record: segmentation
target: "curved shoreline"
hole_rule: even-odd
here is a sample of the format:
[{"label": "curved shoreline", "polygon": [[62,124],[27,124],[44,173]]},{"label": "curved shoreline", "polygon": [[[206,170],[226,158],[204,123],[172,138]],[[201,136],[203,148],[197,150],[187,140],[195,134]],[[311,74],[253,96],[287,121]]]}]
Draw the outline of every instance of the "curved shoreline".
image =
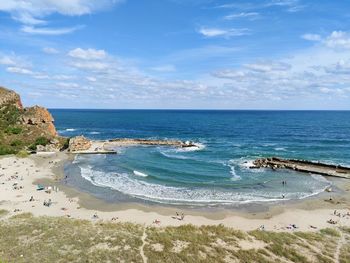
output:
[{"label": "curved shoreline", "polygon": [[[265,225],[266,230],[277,231],[290,231],[285,227],[292,223],[298,225],[300,230],[315,231],[310,228],[310,223],[318,228],[332,227],[326,221],[333,217],[334,208],[340,212],[345,213],[350,210],[346,209],[349,203],[349,193],[334,198],[334,202],[330,203],[315,199],[307,200],[295,205],[282,204],[268,208],[266,211],[254,212],[218,210],[214,213],[209,211],[165,207],[161,206],[150,206],[138,204],[110,204],[89,195],[63,185],[56,180],[62,176],[62,163],[69,158],[66,154],[59,153],[51,156],[35,156],[25,159],[19,159],[13,156],[0,159],[0,166],[5,169],[0,172],[6,174],[0,178],[5,184],[0,185],[1,193],[0,209],[10,210],[9,216],[16,214],[15,209],[19,209],[23,212],[30,212],[37,216],[45,215],[50,216],[69,216],[75,218],[92,220],[93,213],[97,213],[100,219],[110,221],[112,217],[118,217],[118,222],[131,222],[149,225],[156,219],[161,221],[161,226],[177,226],[185,224],[204,225],[216,225],[220,224],[242,230],[251,230],[256,229],[261,225]],[[45,183],[45,185],[58,186],[61,190],[48,194],[42,191],[36,191],[35,184],[39,182]],[[23,175],[23,180],[18,181],[18,185],[23,185],[24,189],[12,190],[13,181],[3,180],[17,172]],[[172,219],[176,212],[186,213],[183,221]],[[350,218],[339,218],[341,225],[350,226]],[[51,207],[44,207],[41,203],[49,198],[54,202]],[[30,196],[34,196],[35,202],[29,202]],[[346,185],[347,190],[350,190],[350,185]]]}]

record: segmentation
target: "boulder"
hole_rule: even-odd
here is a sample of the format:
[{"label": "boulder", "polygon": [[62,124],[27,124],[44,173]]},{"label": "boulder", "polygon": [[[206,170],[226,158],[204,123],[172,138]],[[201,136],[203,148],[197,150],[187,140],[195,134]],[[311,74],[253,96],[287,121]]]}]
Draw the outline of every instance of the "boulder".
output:
[{"label": "boulder", "polygon": [[68,148],[70,152],[84,151],[89,150],[92,145],[92,142],[88,139],[83,136],[78,136],[70,139],[69,144],[69,148]]}]

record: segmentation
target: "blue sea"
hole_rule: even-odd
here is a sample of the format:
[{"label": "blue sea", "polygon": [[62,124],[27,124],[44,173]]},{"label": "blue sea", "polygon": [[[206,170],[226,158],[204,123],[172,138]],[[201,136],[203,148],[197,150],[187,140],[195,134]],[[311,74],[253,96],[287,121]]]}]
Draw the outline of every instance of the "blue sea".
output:
[{"label": "blue sea", "polygon": [[[73,185],[82,187],[84,191],[97,193],[101,197],[113,201],[112,196],[119,200],[145,201],[153,203],[206,206],[270,202],[302,199],[316,195],[332,184],[328,179],[319,175],[313,175],[284,170],[274,171],[267,169],[248,169],[255,158],[275,156],[303,159],[350,166],[350,111],[224,111],[190,110],[66,110],[52,109],[58,133],[63,136],[83,135],[92,139],[131,138],[172,139],[195,142],[200,146],[186,149],[167,147],[147,147],[143,146],[118,148],[118,155],[76,155],[71,168],[66,170],[67,175]],[[286,185],[282,186],[282,181],[287,181]]]}]

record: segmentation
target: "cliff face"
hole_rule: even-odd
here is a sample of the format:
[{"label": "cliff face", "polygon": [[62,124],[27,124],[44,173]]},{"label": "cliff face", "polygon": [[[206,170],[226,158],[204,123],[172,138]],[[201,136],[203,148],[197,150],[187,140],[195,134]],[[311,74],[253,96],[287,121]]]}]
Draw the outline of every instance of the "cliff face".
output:
[{"label": "cliff face", "polygon": [[7,88],[0,87],[0,107],[1,107],[8,104],[15,105],[17,108],[22,109],[23,109],[22,102],[21,104],[20,96],[15,92],[11,90],[5,89]]},{"label": "cliff face", "polygon": [[34,125],[36,126],[50,135],[54,137],[58,135],[57,134],[54,124],[54,120],[52,116],[47,109],[42,107],[36,106],[28,108],[25,108],[24,113],[22,117],[23,124],[28,125]]},{"label": "cliff face", "polygon": [[58,136],[54,124],[54,119],[47,109],[39,106],[23,108],[20,97],[16,92],[0,87],[0,155],[16,153],[22,150],[39,151],[57,151],[65,147],[67,143],[67,139]]},{"label": "cliff face", "polygon": [[30,107],[23,109],[22,103],[19,95],[15,92],[6,88],[0,87],[0,108],[6,105],[13,105],[20,110],[20,115],[21,115],[20,119],[21,124],[34,127],[38,130],[40,130],[43,135],[47,135],[51,137],[58,136],[54,124],[54,120],[52,116],[47,109],[39,106]]}]

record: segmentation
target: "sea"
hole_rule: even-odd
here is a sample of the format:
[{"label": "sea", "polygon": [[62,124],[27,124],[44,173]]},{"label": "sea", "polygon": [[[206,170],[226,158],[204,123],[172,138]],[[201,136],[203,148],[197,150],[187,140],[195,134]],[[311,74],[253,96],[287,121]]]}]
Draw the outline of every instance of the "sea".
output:
[{"label": "sea", "polygon": [[249,169],[256,158],[276,156],[286,158],[294,158],[350,166],[350,111],[260,111],[220,110],[91,110],[51,109],[59,135],[70,137],[81,134],[91,139],[136,138],[175,140],[196,142],[197,147],[181,148],[154,146],[137,146],[117,148],[118,155],[78,155],[65,168],[67,184],[111,202],[136,201],[158,204],[201,206],[223,206],[305,199],[319,194],[333,184],[330,180],[320,175],[301,173],[287,170]]}]

